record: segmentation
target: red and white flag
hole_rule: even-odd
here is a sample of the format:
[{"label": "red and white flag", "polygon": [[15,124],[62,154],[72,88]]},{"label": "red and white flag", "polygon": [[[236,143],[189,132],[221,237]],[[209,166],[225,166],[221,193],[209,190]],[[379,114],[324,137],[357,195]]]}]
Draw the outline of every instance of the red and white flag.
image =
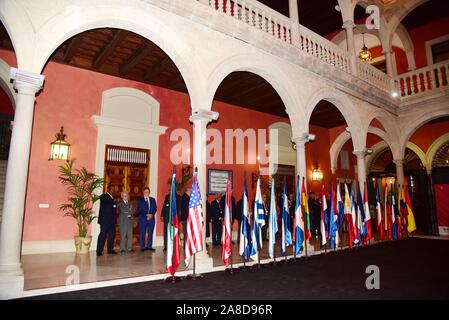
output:
[{"label": "red and white flag", "polygon": [[224,216],[223,223],[222,249],[222,260],[225,266],[229,266],[231,262],[232,250],[231,233],[232,235],[231,224],[231,212],[230,208],[231,204],[231,194],[230,181],[229,177],[227,181],[226,194],[226,199]]},{"label": "red and white flag", "polygon": [[201,195],[196,175],[194,174],[192,184],[192,191],[190,196],[189,207],[189,211],[187,219],[187,234],[185,248],[185,263],[187,267],[190,261],[190,257],[194,254],[203,250],[203,242],[202,231],[204,223],[202,207],[201,200]]}]

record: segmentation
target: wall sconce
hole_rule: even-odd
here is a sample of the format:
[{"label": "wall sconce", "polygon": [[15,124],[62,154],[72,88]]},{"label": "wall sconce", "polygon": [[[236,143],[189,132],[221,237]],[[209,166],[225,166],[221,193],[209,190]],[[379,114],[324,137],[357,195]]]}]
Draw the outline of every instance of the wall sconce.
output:
[{"label": "wall sconce", "polygon": [[323,178],[323,174],[321,170],[317,167],[314,170],[313,168],[312,175],[312,181],[321,181]]},{"label": "wall sconce", "polygon": [[69,161],[70,149],[70,145],[69,143],[65,141],[66,134],[63,131],[63,127],[61,127],[60,132],[55,135],[56,136],[56,140],[51,143],[50,146],[51,146],[50,151],[49,160],[64,160]]}]

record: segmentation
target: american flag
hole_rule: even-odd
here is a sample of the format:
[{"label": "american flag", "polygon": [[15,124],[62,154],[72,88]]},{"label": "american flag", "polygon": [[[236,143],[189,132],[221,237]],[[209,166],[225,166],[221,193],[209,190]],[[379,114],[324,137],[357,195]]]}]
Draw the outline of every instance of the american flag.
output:
[{"label": "american flag", "polygon": [[189,213],[187,219],[187,235],[185,249],[185,263],[187,267],[190,261],[190,257],[194,254],[203,250],[203,243],[202,230],[204,222],[203,217],[201,200],[201,196],[197,179],[196,175],[194,175],[192,183],[192,191],[190,196],[189,207]]}]

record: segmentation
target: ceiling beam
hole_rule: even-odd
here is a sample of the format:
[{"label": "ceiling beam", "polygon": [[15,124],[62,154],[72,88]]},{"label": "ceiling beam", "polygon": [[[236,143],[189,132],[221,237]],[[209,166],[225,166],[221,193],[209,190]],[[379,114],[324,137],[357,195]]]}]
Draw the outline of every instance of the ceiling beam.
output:
[{"label": "ceiling beam", "polygon": [[144,81],[146,81],[157,75],[162,72],[165,68],[169,66],[171,62],[171,59],[167,56],[165,56],[158,64],[148,70],[146,74],[144,75],[143,80]]},{"label": "ceiling beam", "polygon": [[94,62],[92,68],[94,69],[98,69],[105,63],[107,59],[113,52],[120,43],[127,37],[128,33],[127,31],[121,30],[117,30],[117,31],[111,40],[103,49],[97,57]]},{"label": "ceiling beam", "polygon": [[136,50],[133,56],[134,57],[129,58],[127,63],[123,64],[120,68],[119,72],[120,76],[122,76],[126,74],[130,71],[137,65],[152,51],[153,47],[153,46],[150,42],[145,39],[141,46]]},{"label": "ceiling beam", "polygon": [[63,60],[64,63],[70,63],[70,62],[76,53],[80,45],[83,40],[83,36],[84,35],[81,34],[77,35],[72,39],[67,48],[64,55]]}]

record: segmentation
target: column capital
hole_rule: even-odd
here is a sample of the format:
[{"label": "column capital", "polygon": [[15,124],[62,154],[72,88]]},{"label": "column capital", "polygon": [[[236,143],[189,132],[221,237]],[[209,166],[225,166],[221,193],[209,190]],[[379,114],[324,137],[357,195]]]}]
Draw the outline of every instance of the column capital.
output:
[{"label": "column capital", "polygon": [[345,20],[342,26],[342,28],[349,30],[347,29],[354,29],[356,26],[354,22],[355,21],[349,20]]},{"label": "column capital", "polygon": [[10,68],[10,79],[14,80],[14,86],[18,91],[19,93],[26,94],[34,95],[42,88],[44,81],[45,76],[41,74],[38,74],[22,70],[15,68]]},{"label": "column capital", "polygon": [[358,159],[360,159],[358,158],[364,159],[364,158],[366,155],[367,154],[365,150],[354,150],[353,153]]},{"label": "column capital", "polygon": [[206,124],[214,120],[217,120],[219,116],[219,113],[217,112],[205,109],[198,109],[193,111],[192,115],[190,116],[189,121],[194,123],[197,122],[203,122]]},{"label": "column capital", "polygon": [[304,146],[306,142],[313,141],[315,140],[315,135],[307,132],[306,132],[302,134],[297,136],[293,136],[290,140],[296,144],[296,146]]},{"label": "column capital", "polygon": [[404,160],[405,159],[393,159],[393,163],[394,162],[396,166],[403,166]]}]

